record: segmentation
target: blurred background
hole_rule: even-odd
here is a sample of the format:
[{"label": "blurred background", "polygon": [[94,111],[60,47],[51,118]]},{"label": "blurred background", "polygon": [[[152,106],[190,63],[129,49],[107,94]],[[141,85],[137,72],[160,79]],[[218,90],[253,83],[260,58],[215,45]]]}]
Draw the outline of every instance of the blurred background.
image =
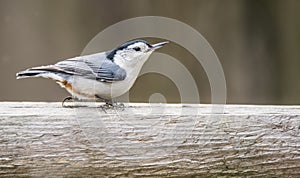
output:
[{"label": "blurred background", "polygon": [[[105,28],[122,20],[139,16],[163,16],[176,19],[190,25],[198,31],[206,38],[217,54],[223,67],[227,84],[227,103],[258,104],[300,104],[300,69],[300,0],[184,0],[128,0],[124,1],[118,0],[89,0],[85,1],[79,0],[0,0],[0,68],[1,74],[0,101],[60,101],[69,94],[53,81],[39,78],[31,79],[15,80],[15,73],[30,67],[54,63],[61,60],[80,55],[82,51],[92,38]],[[180,102],[180,95],[174,83],[167,78],[157,74],[147,74],[140,77],[130,91],[130,102],[147,102],[152,93],[162,93],[168,102]],[[196,81],[202,103],[211,103],[211,98],[210,86],[205,72],[202,67],[189,52],[176,44],[172,43],[159,51],[173,56],[186,66]],[[145,39],[151,41],[162,41],[159,39]]]}]

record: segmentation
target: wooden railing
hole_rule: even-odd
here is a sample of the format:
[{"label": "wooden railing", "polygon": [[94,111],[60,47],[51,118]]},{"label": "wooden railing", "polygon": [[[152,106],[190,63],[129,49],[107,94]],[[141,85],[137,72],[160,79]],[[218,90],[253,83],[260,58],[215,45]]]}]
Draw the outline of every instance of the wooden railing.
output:
[{"label": "wooden railing", "polygon": [[224,113],[212,113],[212,105],[134,104],[126,104],[125,110],[117,109],[111,109],[104,111],[95,104],[91,103],[79,103],[82,107],[62,108],[60,103],[18,102],[0,102],[0,176],[14,177],[18,176],[57,177],[73,177],[96,176],[127,177],[199,176],[211,177],[226,176],[293,177],[300,176],[300,106],[264,106],[224,105]]}]

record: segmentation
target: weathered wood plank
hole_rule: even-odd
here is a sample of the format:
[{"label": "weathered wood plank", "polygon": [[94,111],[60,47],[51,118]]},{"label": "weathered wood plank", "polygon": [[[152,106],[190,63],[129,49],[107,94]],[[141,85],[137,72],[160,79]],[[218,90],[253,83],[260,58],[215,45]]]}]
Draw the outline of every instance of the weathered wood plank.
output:
[{"label": "weathered wood plank", "polygon": [[113,177],[124,176],[229,176],[285,176],[298,177],[300,173],[300,106],[261,106],[225,105],[224,114],[211,114],[211,105],[188,105],[130,104],[124,111],[118,110],[109,110],[105,113],[93,103],[81,103],[89,107],[69,108],[62,108],[60,103],[0,102],[0,176],[49,176],[53,177],[60,176],[109,176]]}]

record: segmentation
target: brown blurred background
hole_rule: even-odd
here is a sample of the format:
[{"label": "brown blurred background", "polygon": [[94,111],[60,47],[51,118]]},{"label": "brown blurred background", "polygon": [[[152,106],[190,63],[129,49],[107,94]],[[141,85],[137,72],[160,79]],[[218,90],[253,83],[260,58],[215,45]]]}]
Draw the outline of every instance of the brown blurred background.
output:
[{"label": "brown blurred background", "polygon": [[[222,64],[227,83],[228,103],[267,104],[300,104],[300,83],[299,79],[300,73],[300,0],[184,0],[122,0],[89,0],[85,1],[81,0],[0,0],[0,72],[1,90],[0,101],[59,101],[69,94],[52,81],[44,79],[33,79],[15,80],[15,73],[30,67],[54,63],[60,60],[80,55],[83,49],[94,36],[107,27],[122,20],[138,16],[163,16],[173,18],[188,24],[200,32],[208,41],[216,52]],[[139,78],[130,92],[130,101],[148,102],[149,95],[156,93],[162,93],[166,98],[168,102],[180,102],[179,93],[174,84],[168,78],[155,74],[148,74]],[[191,54],[177,45],[172,43],[159,51],[173,56],[181,61],[191,72],[197,83],[202,103],[210,103],[210,86],[206,75],[200,64],[196,64]],[[147,39],[151,41],[157,41],[157,39]]]}]

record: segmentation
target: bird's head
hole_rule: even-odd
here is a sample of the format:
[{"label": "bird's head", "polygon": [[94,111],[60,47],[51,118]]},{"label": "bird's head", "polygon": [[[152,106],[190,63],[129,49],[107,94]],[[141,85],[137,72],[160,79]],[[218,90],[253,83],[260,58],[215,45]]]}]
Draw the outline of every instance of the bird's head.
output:
[{"label": "bird's head", "polygon": [[152,52],[153,52],[157,49],[168,43],[168,41],[155,44],[152,45],[147,42],[143,40],[134,40],[125,43],[108,53],[108,58],[113,61],[120,65],[124,65],[124,64],[132,66],[138,64],[142,64],[148,59]]}]

